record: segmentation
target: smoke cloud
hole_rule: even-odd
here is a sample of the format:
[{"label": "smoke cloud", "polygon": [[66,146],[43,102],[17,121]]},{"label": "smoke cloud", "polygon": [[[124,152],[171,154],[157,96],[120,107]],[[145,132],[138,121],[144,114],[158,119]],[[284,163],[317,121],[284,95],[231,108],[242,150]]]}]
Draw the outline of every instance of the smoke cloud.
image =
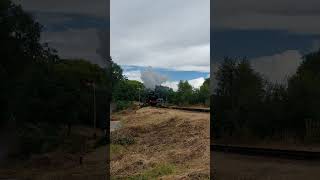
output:
[{"label": "smoke cloud", "polygon": [[141,78],[146,88],[154,90],[157,85],[161,85],[163,83],[167,80],[167,77],[161,75],[155,72],[152,68],[153,67],[148,67],[147,69],[141,72]]}]

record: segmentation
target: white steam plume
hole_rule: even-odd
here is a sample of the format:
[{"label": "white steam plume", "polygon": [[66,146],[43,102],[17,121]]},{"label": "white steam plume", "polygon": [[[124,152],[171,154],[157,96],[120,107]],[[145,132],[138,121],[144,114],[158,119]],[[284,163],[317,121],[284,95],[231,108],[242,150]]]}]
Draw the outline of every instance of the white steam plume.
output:
[{"label": "white steam plume", "polygon": [[154,90],[157,85],[160,85],[166,81],[167,79],[166,77],[159,74],[154,71],[153,71],[152,67],[148,67],[147,69],[141,72],[141,78],[146,88]]}]

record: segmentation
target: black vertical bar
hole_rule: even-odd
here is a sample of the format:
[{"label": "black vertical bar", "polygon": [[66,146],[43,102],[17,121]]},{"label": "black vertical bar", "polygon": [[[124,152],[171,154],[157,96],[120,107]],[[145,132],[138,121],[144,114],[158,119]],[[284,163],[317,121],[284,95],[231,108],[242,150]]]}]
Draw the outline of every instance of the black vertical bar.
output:
[{"label": "black vertical bar", "polygon": [[213,153],[211,149],[211,145],[212,145],[214,140],[213,137],[214,137],[213,130],[213,111],[214,105],[213,98],[214,90],[214,86],[213,82],[214,76],[213,65],[214,67],[213,58],[213,46],[214,48],[213,41],[213,3],[214,2],[210,1],[210,123],[209,121],[210,125],[210,179],[213,179],[214,175],[214,162],[213,157],[214,157]]},{"label": "black vertical bar", "polygon": [[[110,88],[108,89],[110,89],[108,97],[108,101],[106,109],[107,118],[106,121],[106,133],[107,149],[106,154],[107,152],[107,157],[106,162],[107,160],[106,175],[106,180],[111,179],[110,176],[110,159],[111,161],[110,154],[110,120],[111,116],[110,111],[110,105],[112,97],[112,91],[111,93],[112,86],[111,82],[109,82]],[[110,45],[110,0],[107,0],[106,15],[107,20],[106,37],[106,41],[107,46],[105,50],[106,50],[106,54],[108,59],[105,61],[107,61],[107,65],[109,76],[110,77],[112,77],[111,69],[111,64]]]}]

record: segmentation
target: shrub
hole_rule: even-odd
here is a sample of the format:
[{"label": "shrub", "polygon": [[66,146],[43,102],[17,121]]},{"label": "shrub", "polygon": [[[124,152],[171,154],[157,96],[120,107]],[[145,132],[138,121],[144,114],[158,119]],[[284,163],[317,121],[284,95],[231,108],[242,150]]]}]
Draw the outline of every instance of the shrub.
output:
[{"label": "shrub", "polygon": [[116,111],[119,111],[127,109],[133,105],[134,104],[130,101],[117,101],[117,106]]}]

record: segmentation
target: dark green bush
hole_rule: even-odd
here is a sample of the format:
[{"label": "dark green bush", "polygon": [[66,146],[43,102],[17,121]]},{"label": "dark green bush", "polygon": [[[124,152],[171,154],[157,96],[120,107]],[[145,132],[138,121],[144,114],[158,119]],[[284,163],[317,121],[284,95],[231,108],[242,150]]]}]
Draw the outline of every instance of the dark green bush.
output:
[{"label": "dark green bush", "polygon": [[117,106],[116,111],[119,111],[127,109],[133,105],[134,104],[130,101],[117,101]]}]

